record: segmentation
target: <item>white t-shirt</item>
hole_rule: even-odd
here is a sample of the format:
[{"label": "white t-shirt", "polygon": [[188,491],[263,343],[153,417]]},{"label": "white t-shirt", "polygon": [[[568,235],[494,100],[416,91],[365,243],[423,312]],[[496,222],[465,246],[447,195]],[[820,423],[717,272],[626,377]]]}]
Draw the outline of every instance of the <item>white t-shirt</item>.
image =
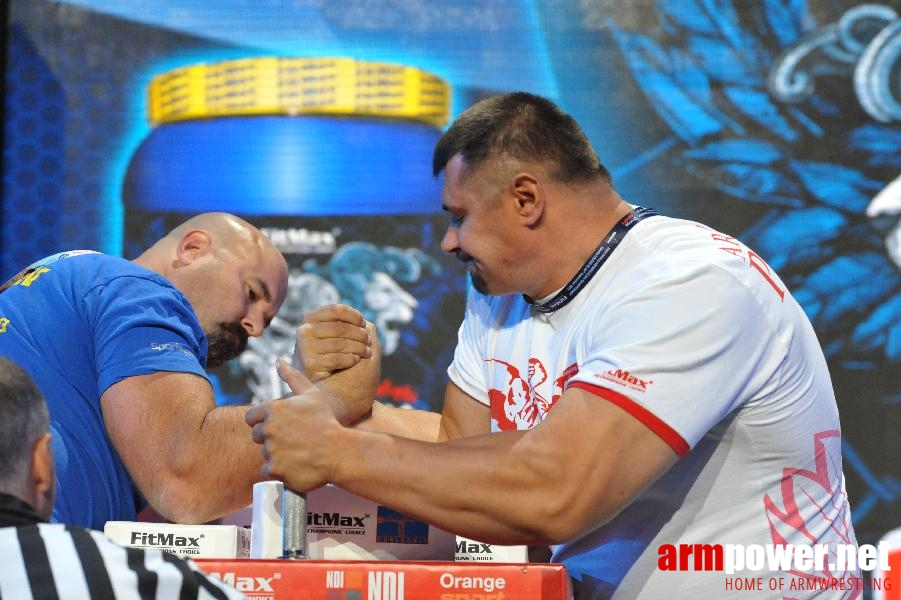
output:
[{"label": "white t-shirt", "polygon": [[[489,297],[472,291],[449,376],[463,391],[491,407],[492,430],[529,429],[542,420],[568,386],[579,386],[625,409],[667,442],[682,457],[672,468],[609,523],[577,540],[555,547],[553,560],[565,563],[581,598],[729,598],[728,577],[763,577],[764,592],[733,591],[738,598],[809,598],[811,593],[788,590],[793,572],[670,571],[658,568],[664,544],[819,545],[856,544],[842,475],[839,418],[825,359],[809,321],[786,287],[759,256],[735,239],[696,223],[656,216],[637,224],[575,299],[554,313],[542,314],[518,296]],[[823,572],[808,571],[813,577],[859,577],[859,571],[830,571],[828,561]],[[782,591],[769,591],[769,578],[785,577]],[[838,596],[833,588],[827,597],[857,597],[853,592]],[[593,434],[587,422],[584,435]]]}]

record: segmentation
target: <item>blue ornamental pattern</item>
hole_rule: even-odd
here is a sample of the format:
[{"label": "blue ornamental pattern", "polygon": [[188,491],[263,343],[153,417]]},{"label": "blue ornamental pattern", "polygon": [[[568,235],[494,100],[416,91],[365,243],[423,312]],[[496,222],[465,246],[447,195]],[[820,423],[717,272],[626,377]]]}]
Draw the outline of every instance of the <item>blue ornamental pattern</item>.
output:
[{"label": "blue ornamental pattern", "polygon": [[[649,151],[647,160],[656,160],[665,146],[672,171],[687,173],[731,199],[764,208],[763,217],[737,236],[757,250],[780,273],[813,322],[833,370],[882,373],[896,369],[901,359],[901,66],[901,16],[894,6],[872,3],[841,7],[825,22],[822,7],[815,13],[803,0],[679,0],[655,0],[653,16],[642,27],[616,22],[622,11],[609,11],[599,19],[611,34],[636,83],[673,137]],[[876,507],[901,501],[901,484],[896,471],[887,475],[873,473],[846,437],[844,448],[846,467],[864,482],[865,493],[855,501],[855,521],[861,521]],[[900,380],[878,394],[879,410],[894,410],[901,399]]]}]

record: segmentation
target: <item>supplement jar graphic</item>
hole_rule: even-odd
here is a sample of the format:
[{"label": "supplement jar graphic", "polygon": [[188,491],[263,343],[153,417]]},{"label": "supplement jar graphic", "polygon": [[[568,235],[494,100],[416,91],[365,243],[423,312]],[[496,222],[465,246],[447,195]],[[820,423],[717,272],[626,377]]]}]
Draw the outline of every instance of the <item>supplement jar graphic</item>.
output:
[{"label": "supplement jar graphic", "polygon": [[266,334],[251,340],[244,355],[213,372],[219,404],[250,403],[279,397],[288,392],[274,371],[275,358],[293,353],[294,331],[306,311],[339,300],[355,307],[377,325],[384,355],[378,399],[397,405],[439,409],[465,299],[466,275],[456,260],[441,253],[439,244],[448,220],[441,210],[440,184],[431,174],[431,153],[449,114],[450,87],[440,78],[417,68],[345,58],[257,57],[183,67],[157,76],[149,83],[148,117],[153,127],[130,159],[123,186],[125,221],[123,247],[126,258],[132,258],[188,216],[207,211],[233,212],[260,227],[284,254],[290,266],[289,295]]}]

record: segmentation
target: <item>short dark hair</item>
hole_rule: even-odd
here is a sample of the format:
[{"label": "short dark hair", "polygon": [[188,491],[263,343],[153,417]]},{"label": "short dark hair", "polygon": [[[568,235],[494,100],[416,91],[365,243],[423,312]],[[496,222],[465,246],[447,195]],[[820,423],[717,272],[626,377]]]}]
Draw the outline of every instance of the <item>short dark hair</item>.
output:
[{"label": "short dark hair", "polygon": [[551,175],[563,182],[585,181],[601,177],[610,182],[610,174],[600,161],[590,141],[576,121],[548,99],[524,91],[491,96],[471,106],[459,116],[437,142],[433,155],[433,175],[438,176],[452,157],[459,153],[468,166],[474,168],[493,158],[506,156],[514,159],[547,163],[555,165]]},{"label": "short dark hair", "polygon": [[0,489],[9,492],[16,490],[21,484],[30,465],[31,455],[34,442],[49,431],[49,418],[47,405],[41,393],[31,378],[17,363],[0,356]]}]

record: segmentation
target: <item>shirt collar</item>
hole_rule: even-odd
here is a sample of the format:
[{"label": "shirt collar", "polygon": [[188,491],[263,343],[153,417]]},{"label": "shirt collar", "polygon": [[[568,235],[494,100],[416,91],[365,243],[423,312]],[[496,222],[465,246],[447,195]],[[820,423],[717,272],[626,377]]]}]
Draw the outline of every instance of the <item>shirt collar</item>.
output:
[{"label": "shirt collar", "polygon": [[32,506],[16,496],[0,492],[0,527],[31,525],[47,521],[36,513]]}]

